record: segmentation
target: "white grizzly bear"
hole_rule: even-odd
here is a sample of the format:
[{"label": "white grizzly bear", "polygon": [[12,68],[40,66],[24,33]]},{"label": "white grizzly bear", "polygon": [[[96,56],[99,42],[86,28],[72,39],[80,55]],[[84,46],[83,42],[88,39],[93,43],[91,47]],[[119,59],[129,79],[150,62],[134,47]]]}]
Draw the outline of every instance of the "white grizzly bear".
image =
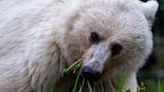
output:
[{"label": "white grizzly bear", "polygon": [[[69,66],[78,59],[82,57],[83,76],[87,79],[98,82],[101,80],[105,82],[107,80],[111,80],[113,84],[117,87],[119,86],[119,81],[122,75],[126,74],[124,89],[124,92],[129,88],[132,92],[136,92],[137,84],[136,77],[136,73],[140,67],[142,67],[147,57],[150,53],[152,48],[152,34],[150,31],[153,20],[158,7],[158,4],[156,0],[151,0],[145,3],[138,0],[1,0],[0,3],[0,92],[48,92],[49,88],[49,84],[52,79],[54,86],[58,82],[65,68]],[[104,84],[106,92],[111,92],[109,87]],[[63,92],[64,88],[59,92]]]}]

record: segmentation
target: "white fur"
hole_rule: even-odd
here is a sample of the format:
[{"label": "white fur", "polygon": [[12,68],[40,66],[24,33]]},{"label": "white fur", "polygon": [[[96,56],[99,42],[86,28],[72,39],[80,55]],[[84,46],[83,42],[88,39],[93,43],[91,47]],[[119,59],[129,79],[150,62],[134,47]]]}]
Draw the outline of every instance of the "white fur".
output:
[{"label": "white fur", "polygon": [[[101,27],[96,27],[95,30],[100,29],[104,30],[108,27],[114,30],[121,30],[126,29],[126,32],[118,31],[117,33],[113,32],[116,40],[118,36],[119,37],[126,40],[123,44],[134,41],[138,47],[144,51],[138,51],[138,49],[133,49],[131,50],[137,53],[130,53],[129,56],[122,58],[128,62],[119,66],[115,66],[118,68],[110,68],[115,65],[109,66],[107,67],[111,69],[106,75],[115,81],[122,71],[126,71],[128,75],[125,85],[124,90],[131,89],[131,92],[136,92],[136,72],[144,63],[145,58],[150,54],[152,47],[152,37],[149,24],[151,24],[149,19],[154,17],[157,10],[158,6],[157,2],[153,0],[146,3],[142,3],[137,0],[72,0],[1,0],[0,3],[0,92],[48,92],[49,84],[51,80],[56,84],[61,76],[65,67],[73,63],[74,61],[83,56],[84,53],[88,51],[89,45],[86,40],[89,31],[84,32],[90,28],[85,25],[85,20],[89,21],[98,18],[93,26],[101,20],[110,20],[102,24],[100,22]],[[121,18],[129,18],[124,14],[117,17],[120,22],[116,21],[118,20],[111,20],[115,18],[112,14],[117,14],[112,12],[122,12],[118,9],[119,4],[129,8],[129,13],[127,16],[131,13],[135,13],[127,21]],[[143,39],[131,39],[135,36],[143,36]],[[142,23],[138,23],[142,21],[136,19],[132,17],[142,17],[143,21]],[[115,22],[120,23],[120,26],[116,27]],[[137,24],[127,26],[126,24]],[[97,15],[92,15],[95,11]],[[82,35],[86,38],[78,37]],[[78,30],[85,29],[81,32]],[[125,9],[121,5],[120,8]],[[87,24],[91,26],[93,24]],[[131,59],[134,62],[130,62]],[[109,22],[112,23],[108,25]],[[84,12],[88,12],[87,14]],[[144,15],[146,18],[145,20]],[[135,55],[137,56],[130,56]]]}]

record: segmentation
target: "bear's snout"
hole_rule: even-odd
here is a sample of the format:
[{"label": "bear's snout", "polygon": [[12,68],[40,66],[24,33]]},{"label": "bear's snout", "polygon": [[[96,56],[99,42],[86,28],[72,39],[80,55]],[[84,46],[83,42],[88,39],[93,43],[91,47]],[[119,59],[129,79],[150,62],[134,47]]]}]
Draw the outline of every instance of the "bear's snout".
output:
[{"label": "bear's snout", "polygon": [[107,43],[101,43],[94,45],[89,48],[84,55],[82,60],[83,62],[83,69],[82,73],[85,79],[86,79],[90,81],[95,81],[99,79],[100,79],[101,76],[104,76],[102,74],[104,70],[105,65],[107,64],[110,59],[111,53],[110,49],[108,45],[105,44]]},{"label": "bear's snout", "polygon": [[84,78],[90,81],[95,81],[99,79],[100,79],[101,75],[101,73],[100,73],[94,69],[90,68],[92,67],[86,66],[85,66],[82,71],[82,74]]}]

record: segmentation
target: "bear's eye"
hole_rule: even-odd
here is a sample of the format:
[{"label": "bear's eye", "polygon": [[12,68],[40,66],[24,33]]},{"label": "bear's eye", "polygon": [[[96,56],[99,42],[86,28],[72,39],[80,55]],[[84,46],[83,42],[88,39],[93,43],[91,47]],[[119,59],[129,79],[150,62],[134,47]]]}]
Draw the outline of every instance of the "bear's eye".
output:
[{"label": "bear's eye", "polygon": [[115,56],[119,54],[123,48],[120,44],[116,43],[114,44],[113,44],[111,49],[112,55],[111,53],[112,57]]},{"label": "bear's eye", "polygon": [[95,32],[91,32],[90,39],[91,43],[94,43],[92,44],[97,43],[101,40],[100,39],[99,35]]}]

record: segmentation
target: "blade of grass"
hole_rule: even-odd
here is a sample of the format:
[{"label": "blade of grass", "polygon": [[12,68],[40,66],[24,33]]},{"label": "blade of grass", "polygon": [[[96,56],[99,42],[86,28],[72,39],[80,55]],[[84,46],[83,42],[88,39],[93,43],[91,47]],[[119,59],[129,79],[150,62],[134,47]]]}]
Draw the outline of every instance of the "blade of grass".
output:
[{"label": "blade of grass", "polygon": [[95,83],[93,85],[93,92],[96,92]]},{"label": "blade of grass", "polygon": [[78,76],[77,74],[76,80],[74,86],[72,90],[72,92],[76,92],[78,83],[79,81],[80,76],[82,69],[81,67],[79,71],[78,72]]},{"label": "blade of grass", "polygon": [[87,83],[89,90],[89,92],[93,92],[92,89],[92,88],[89,81],[87,79]]},{"label": "blade of grass", "polygon": [[161,87],[160,80],[158,80],[158,88],[157,92],[161,92]]},{"label": "blade of grass", "polygon": [[53,83],[54,82],[50,81],[50,85],[49,92],[53,92]]},{"label": "blade of grass", "polygon": [[85,82],[85,79],[83,79],[82,86],[80,88],[79,92],[82,92]]},{"label": "blade of grass", "polygon": [[80,63],[81,59],[78,60],[69,67],[68,68],[64,70],[64,73],[68,72],[69,70],[79,63]]},{"label": "blade of grass", "polygon": [[103,81],[101,81],[101,92],[105,92],[104,85],[103,86]]},{"label": "blade of grass", "polygon": [[112,92],[116,92],[116,89],[113,85],[109,79],[108,82],[112,91]]},{"label": "blade of grass", "polygon": [[120,82],[119,91],[117,92],[123,92],[123,90],[125,79],[126,78],[125,75],[123,75]]}]

